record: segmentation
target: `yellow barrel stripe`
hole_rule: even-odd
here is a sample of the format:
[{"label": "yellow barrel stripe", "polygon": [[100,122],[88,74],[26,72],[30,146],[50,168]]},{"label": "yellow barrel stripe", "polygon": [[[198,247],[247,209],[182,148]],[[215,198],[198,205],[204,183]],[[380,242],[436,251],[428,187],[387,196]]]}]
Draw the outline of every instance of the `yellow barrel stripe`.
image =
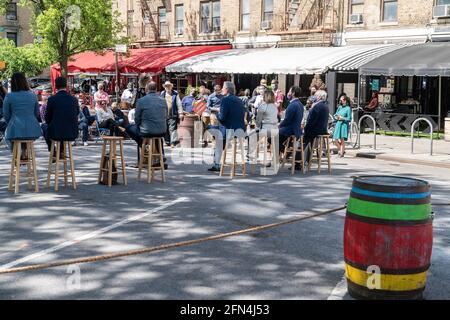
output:
[{"label": "yellow barrel stripe", "polygon": [[[380,283],[380,288],[377,290],[396,291],[411,291],[420,289],[425,287],[426,283],[427,275],[427,271],[417,274],[401,275],[381,274]],[[364,287],[368,287],[367,280],[374,275],[371,274],[346,264],[346,277],[351,281],[356,284]]]}]

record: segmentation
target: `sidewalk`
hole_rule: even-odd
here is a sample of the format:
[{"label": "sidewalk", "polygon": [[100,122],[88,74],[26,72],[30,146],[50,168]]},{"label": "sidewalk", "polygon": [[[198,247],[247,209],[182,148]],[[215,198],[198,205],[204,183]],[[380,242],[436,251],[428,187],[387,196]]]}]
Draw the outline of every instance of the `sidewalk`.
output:
[{"label": "sidewalk", "polygon": [[373,148],[374,140],[374,136],[370,134],[363,134],[361,137],[361,149],[348,149],[347,153],[351,156],[364,158],[385,160],[403,163],[417,164],[450,169],[450,143],[443,140],[435,140],[433,143],[433,155],[430,155],[430,139],[414,139],[414,154],[411,153],[411,139],[404,137],[397,137],[377,135],[377,147],[375,151]]}]

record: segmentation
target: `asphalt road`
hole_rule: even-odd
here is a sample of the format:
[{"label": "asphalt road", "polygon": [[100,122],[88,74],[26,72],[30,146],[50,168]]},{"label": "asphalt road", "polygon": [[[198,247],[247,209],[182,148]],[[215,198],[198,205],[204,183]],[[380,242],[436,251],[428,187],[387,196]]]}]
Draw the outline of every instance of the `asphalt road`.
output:
[{"label": "asphalt road", "polygon": [[[178,157],[174,165],[171,151],[167,153],[170,168],[167,173],[168,183],[155,182],[151,185],[136,182],[136,169],[128,168],[129,187],[115,186],[110,188],[96,184],[101,150],[99,145],[75,148],[78,191],[62,188],[58,194],[44,187],[48,154],[40,140],[37,147],[41,192],[37,194],[28,192],[23,184],[21,194],[15,196],[8,192],[7,186],[10,164],[10,154],[4,147],[0,147],[0,268],[19,266],[102,254],[199,238],[278,221],[342,206],[348,199],[353,176],[367,174],[400,175],[425,179],[433,185],[433,203],[449,202],[450,170],[358,158],[333,159],[333,175],[312,173],[304,176],[300,174],[291,177],[287,169],[276,176],[253,175],[232,180],[206,172],[208,166],[198,157],[191,163]],[[344,211],[265,231],[166,251],[100,262],[0,276],[0,299],[330,299],[348,299],[344,283],[343,241]],[[435,206],[434,210],[436,217],[434,225],[434,246],[432,264],[425,294],[426,299],[450,299],[450,232],[450,206]],[[135,145],[126,143],[127,162],[135,162]]]}]

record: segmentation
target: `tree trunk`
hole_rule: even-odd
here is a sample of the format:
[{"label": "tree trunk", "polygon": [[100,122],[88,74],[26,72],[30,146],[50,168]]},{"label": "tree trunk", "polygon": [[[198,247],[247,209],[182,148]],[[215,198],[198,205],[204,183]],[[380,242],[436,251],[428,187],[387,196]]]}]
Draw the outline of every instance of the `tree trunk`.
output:
[{"label": "tree trunk", "polygon": [[67,78],[68,74],[68,58],[67,54],[62,54],[60,60],[60,64],[61,76]]}]

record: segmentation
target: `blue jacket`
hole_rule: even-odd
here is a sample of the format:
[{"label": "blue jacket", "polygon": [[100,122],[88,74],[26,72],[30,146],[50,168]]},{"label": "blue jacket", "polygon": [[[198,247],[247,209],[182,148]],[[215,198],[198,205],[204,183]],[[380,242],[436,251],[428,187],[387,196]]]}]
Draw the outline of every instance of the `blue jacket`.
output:
[{"label": "blue jacket", "polygon": [[208,97],[207,106],[208,110],[212,109],[210,108],[218,107],[221,105],[221,101],[224,99],[224,96],[215,92]]},{"label": "blue jacket", "polygon": [[309,114],[305,128],[305,137],[312,138],[320,135],[324,135],[328,134],[329,109],[327,102],[322,101],[314,105]]},{"label": "blue jacket", "polygon": [[183,109],[185,112],[192,113],[193,111],[193,102],[195,101],[195,97],[190,95],[183,97],[182,104]]},{"label": "blue jacket", "polygon": [[38,121],[39,111],[39,104],[36,95],[30,91],[21,91],[19,92],[13,92],[6,95],[3,106],[3,115],[7,125],[5,136],[7,140],[20,139],[32,139],[34,140],[38,138],[42,135],[41,129]]},{"label": "blue jacket", "polygon": [[[178,96],[178,92],[174,90],[172,90],[172,114],[168,116],[170,116],[172,118],[178,118],[179,115],[178,110],[178,106],[176,102],[176,100]],[[160,97],[164,99],[165,102],[166,92],[167,91],[162,91],[160,94]]]},{"label": "blue jacket", "polygon": [[155,93],[150,93],[137,101],[137,105],[135,113],[135,124],[139,127],[141,136],[158,135],[166,133],[167,129],[166,115],[167,109],[166,101]]},{"label": "blue jacket", "polygon": [[303,118],[304,111],[304,107],[301,102],[297,99],[296,99],[291,101],[291,102],[287,108],[285,114],[285,119],[281,123],[279,127],[279,134],[283,136],[290,136],[295,135],[297,139],[303,135],[301,125]]},{"label": "blue jacket", "polygon": [[63,90],[58,92],[55,96],[49,98],[46,111],[45,120],[48,125],[48,136],[50,139],[62,141],[63,140],[68,141],[72,141],[76,139],[78,135],[78,116],[80,112],[78,102],[76,98],[71,96],[67,91]]},{"label": "blue jacket", "polygon": [[232,129],[236,131],[236,130],[241,129],[244,133],[246,130],[244,118],[245,116],[245,108],[244,104],[242,100],[236,96],[230,94],[222,99],[220,107],[220,111],[218,115],[218,119],[221,123],[220,129],[223,135],[223,138],[226,138],[226,130]]}]

